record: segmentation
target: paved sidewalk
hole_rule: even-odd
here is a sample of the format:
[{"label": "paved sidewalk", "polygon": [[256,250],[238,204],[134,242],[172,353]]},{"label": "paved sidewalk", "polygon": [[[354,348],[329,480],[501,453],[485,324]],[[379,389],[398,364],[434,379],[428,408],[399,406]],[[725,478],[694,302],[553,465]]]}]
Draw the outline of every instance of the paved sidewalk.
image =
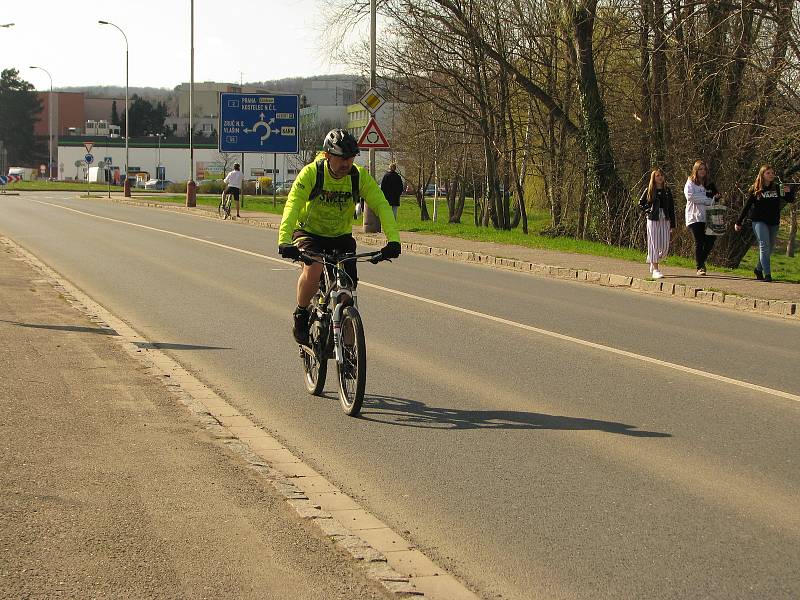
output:
[{"label": "paved sidewalk", "polygon": [[[650,279],[647,264],[611,258],[530,248],[515,245],[476,241],[447,236],[405,232],[401,232],[402,241],[409,244],[451,250],[457,252],[479,254],[571,270],[613,275],[635,279]],[[673,284],[703,290],[722,292],[752,299],[777,300],[793,303],[800,303],[800,284],[774,282],[768,283],[723,273],[714,273],[713,269],[705,276],[698,276],[695,270],[668,266],[662,269],[666,277],[657,284]],[[242,210],[240,222],[275,228],[280,224],[280,215]],[[200,206],[194,209],[188,209],[177,206],[172,208],[191,212],[207,211],[216,214],[216,207]],[[134,196],[130,201],[137,203],[148,203],[147,199],[139,199]],[[354,233],[361,234],[361,227],[354,227]],[[156,201],[148,201],[152,205],[165,205]]]},{"label": "paved sidewalk", "polygon": [[92,322],[66,303],[48,282],[4,247],[0,247],[0,412],[0,598],[144,598],[375,599],[392,597],[370,580],[352,558],[334,547],[315,526],[299,517],[269,483],[199,424],[171,393],[111,339],[114,331]]}]

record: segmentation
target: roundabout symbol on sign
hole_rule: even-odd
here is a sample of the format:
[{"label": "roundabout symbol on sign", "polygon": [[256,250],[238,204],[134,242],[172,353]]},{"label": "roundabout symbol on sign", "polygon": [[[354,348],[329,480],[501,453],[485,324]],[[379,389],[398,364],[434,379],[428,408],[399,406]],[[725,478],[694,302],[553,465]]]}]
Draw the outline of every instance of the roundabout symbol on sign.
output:
[{"label": "roundabout symbol on sign", "polygon": [[367,125],[363,131],[358,141],[358,145],[360,148],[375,149],[389,149],[390,145],[389,144],[374,118],[375,117],[371,117]]}]

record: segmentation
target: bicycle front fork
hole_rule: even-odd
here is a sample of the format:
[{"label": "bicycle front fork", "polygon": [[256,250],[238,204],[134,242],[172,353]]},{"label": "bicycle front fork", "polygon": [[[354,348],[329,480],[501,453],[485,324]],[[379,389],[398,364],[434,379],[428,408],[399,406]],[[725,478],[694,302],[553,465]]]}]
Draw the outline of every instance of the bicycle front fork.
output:
[{"label": "bicycle front fork", "polygon": [[332,324],[334,340],[334,353],[337,364],[341,365],[343,361],[343,356],[341,340],[341,330],[342,314],[344,306],[341,302],[336,304],[332,316]]}]

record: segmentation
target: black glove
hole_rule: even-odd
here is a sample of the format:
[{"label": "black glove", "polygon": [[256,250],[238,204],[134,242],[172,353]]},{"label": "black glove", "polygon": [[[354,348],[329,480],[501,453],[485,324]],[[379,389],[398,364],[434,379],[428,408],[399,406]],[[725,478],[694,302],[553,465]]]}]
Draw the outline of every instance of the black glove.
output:
[{"label": "black glove", "polygon": [[381,250],[381,260],[388,260],[396,258],[400,256],[401,252],[401,246],[399,242],[389,241]]},{"label": "black glove", "polygon": [[284,258],[289,259],[295,261],[300,259],[300,249],[296,246],[292,244],[280,244],[278,250],[279,254]]}]

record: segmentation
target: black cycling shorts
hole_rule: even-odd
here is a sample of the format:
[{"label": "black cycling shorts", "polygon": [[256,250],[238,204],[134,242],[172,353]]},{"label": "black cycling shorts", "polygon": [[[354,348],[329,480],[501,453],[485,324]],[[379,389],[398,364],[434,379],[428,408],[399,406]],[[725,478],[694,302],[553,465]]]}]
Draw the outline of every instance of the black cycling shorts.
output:
[{"label": "black cycling shorts", "polygon": [[224,193],[232,195],[235,200],[239,202],[240,196],[240,188],[236,187],[228,186],[227,187]]},{"label": "black cycling shorts", "polygon": [[[356,249],[356,241],[351,234],[347,234],[336,237],[326,237],[312,234],[302,230],[296,230],[293,234],[293,241],[296,246],[302,250],[314,253],[329,252],[336,251],[342,253],[355,253]],[[357,273],[357,265],[355,261],[350,261],[345,264],[345,270],[352,280],[355,288],[358,280]]]}]

